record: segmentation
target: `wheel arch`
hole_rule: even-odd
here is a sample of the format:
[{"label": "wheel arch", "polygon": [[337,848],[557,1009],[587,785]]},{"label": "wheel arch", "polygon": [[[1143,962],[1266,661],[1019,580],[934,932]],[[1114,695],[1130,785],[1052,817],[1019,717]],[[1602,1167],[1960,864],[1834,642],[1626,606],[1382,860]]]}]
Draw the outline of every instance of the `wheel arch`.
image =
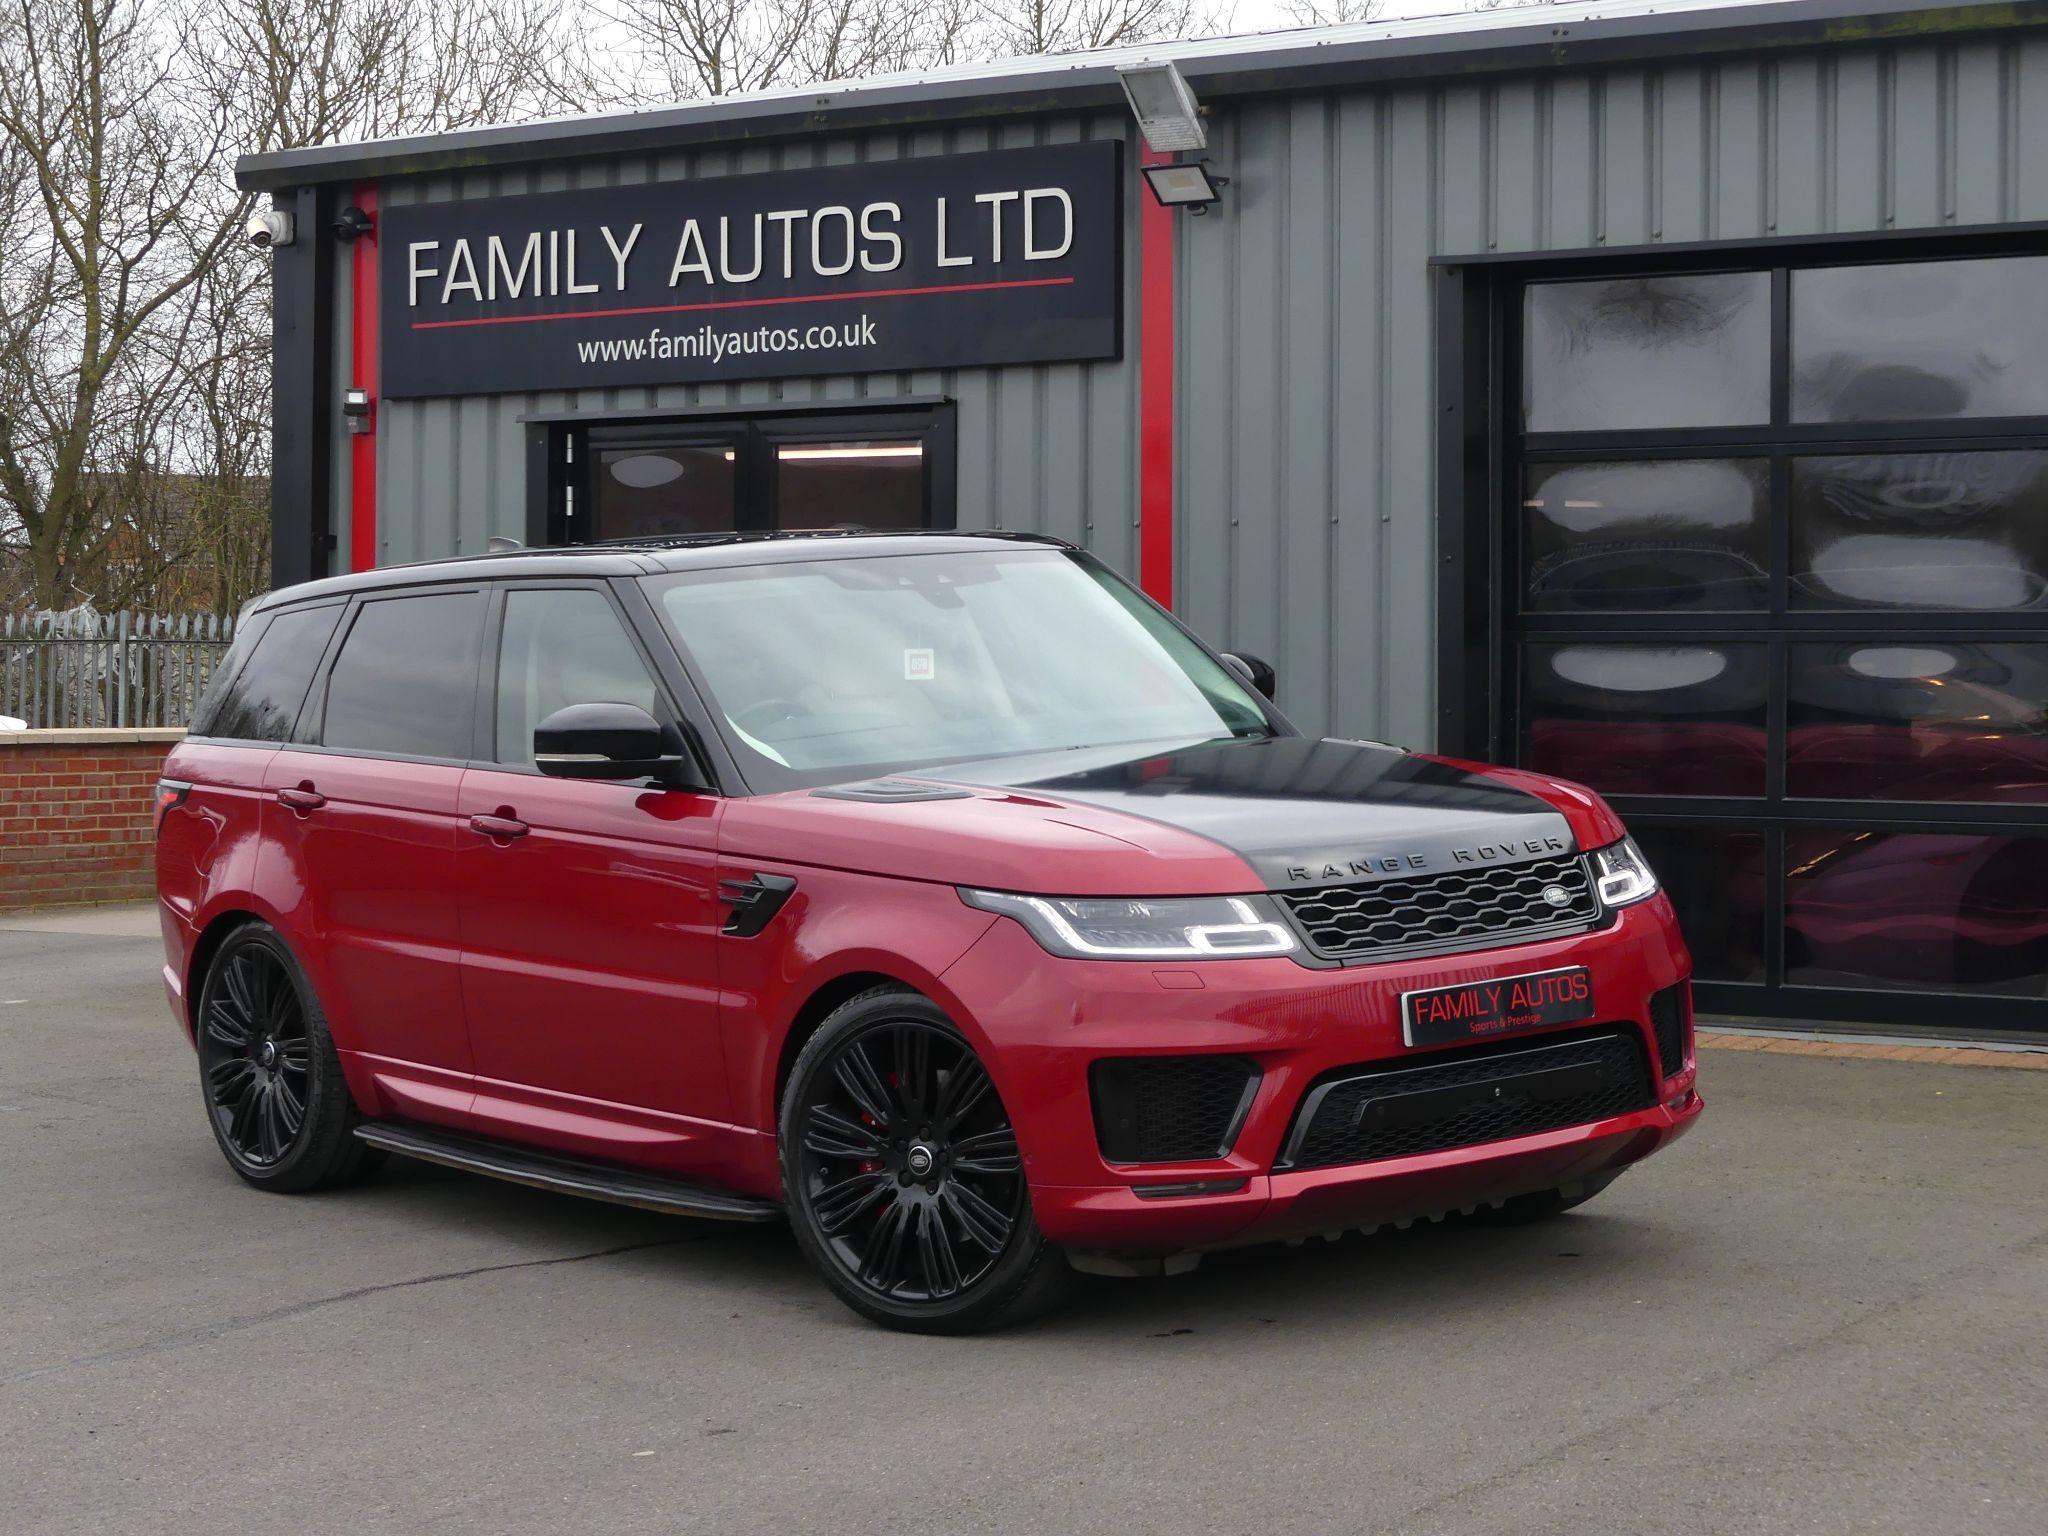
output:
[{"label": "wheel arch", "polygon": [[196,1037],[201,988],[208,969],[215,955],[232,933],[252,923],[267,922],[262,913],[246,908],[226,908],[211,916],[194,942],[186,974],[183,999],[188,1032]]},{"label": "wheel arch", "polygon": [[854,970],[826,979],[813,989],[798,1007],[779,1047],[766,1123],[773,1133],[778,1128],[781,1104],[793,1065],[807,1042],[834,1011],[852,998],[882,987],[894,987],[930,999],[930,992],[904,977],[876,970]]}]

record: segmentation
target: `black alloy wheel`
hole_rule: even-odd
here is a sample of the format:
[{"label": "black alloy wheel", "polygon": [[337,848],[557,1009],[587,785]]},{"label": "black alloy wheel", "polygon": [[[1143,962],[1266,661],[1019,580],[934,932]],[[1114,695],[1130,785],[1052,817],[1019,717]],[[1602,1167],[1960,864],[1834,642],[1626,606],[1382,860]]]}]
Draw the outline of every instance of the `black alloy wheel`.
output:
[{"label": "black alloy wheel", "polygon": [[251,921],[229,934],[212,957],[201,986],[194,1022],[204,1098],[212,1130],[230,1166],[246,1181],[269,1190],[298,1191],[351,1183],[383,1158],[351,1134],[360,1117],[350,1097],[320,1005],[290,949],[270,925]]},{"label": "black alloy wheel", "polygon": [[1036,1230],[1015,1131],[988,1074],[970,1046],[926,998],[885,988],[843,1004],[808,1043],[793,1069],[782,1112],[782,1153],[789,1210],[800,1242],[843,1300],[874,1320],[918,1331],[969,1332],[1041,1310],[1064,1281],[1067,1265]]},{"label": "black alloy wheel", "polygon": [[311,1056],[305,1011],[293,981],[279,957],[264,945],[243,945],[217,966],[202,1014],[200,1052],[210,1110],[221,1140],[252,1167],[274,1167],[292,1148],[305,1126],[310,1087]]}]

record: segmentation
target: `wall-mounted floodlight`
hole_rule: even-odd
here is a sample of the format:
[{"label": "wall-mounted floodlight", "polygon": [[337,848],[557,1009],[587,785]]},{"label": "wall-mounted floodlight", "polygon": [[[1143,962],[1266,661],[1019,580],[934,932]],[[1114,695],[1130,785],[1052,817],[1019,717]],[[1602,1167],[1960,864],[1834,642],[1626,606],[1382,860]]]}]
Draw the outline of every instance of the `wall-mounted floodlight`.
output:
[{"label": "wall-mounted floodlight", "polygon": [[374,230],[375,224],[374,216],[360,206],[350,205],[341,210],[334,221],[333,230],[335,237],[344,243],[350,243]]},{"label": "wall-mounted floodlight", "polygon": [[1217,201],[1222,187],[1228,185],[1228,178],[1214,175],[1204,161],[1143,166],[1141,170],[1156,200],[1165,207],[1185,207],[1198,215],[1206,213],[1209,205]]},{"label": "wall-mounted floodlight", "polygon": [[1154,152],[1165,153],[1206,148],[1206,134],[1194,95],[1172,61],[1147,62],[1118,67],[1117,72],[1144,140]]}]

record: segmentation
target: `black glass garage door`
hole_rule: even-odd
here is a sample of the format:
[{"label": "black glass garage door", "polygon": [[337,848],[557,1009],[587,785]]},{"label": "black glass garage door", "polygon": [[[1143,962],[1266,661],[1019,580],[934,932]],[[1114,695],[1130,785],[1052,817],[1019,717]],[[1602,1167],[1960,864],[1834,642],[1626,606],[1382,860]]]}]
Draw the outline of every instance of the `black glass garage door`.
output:
[{"label": "black glass garage door", "polygon": [[1623,812],[1679,905],[1711,1006],[1725,1011],[1988,1029],[2048,1027],[2048,256],[1997,256],[1529,281],[1507,291],[1505,376],[1520,383],[1518,427],[1503,443],[1499,632],[1507,649],[1498,741],[1526,765],[1596,786]]}]

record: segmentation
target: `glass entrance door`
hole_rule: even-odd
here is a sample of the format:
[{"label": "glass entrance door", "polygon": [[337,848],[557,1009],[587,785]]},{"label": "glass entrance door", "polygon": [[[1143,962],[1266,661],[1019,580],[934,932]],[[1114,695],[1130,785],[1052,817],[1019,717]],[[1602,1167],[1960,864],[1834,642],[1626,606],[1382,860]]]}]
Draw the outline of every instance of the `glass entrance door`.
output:
[{"label": "glass entrance door", "polygon": [[548,494],[549,543],[584,543],[717,532],[845,527],[916,529],[953,525],[951,410],[942,407],[890,412],[827,413],[714,420],[697,418],[560,424],[552,429],[547,448],[559,464]]}]

